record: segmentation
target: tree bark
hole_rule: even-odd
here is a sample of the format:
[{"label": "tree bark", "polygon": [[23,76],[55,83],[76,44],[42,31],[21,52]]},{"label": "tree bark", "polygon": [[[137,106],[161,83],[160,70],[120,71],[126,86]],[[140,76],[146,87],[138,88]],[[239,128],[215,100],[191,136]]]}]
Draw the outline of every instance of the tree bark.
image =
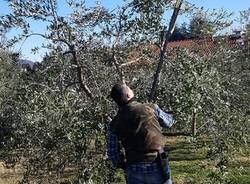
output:
[{"label": "tree bark", "polygon": [[73,62],[77,67],[77,77],[79,81],[80,87],[86,94],[88,97],[92,99],[93,97],[93,96],[90,90],[84,81],[82,71],[82,69],[77,60],[76,53],[76,51],[75,50],[71,48],[71,51],[73,58],[72,60]]},{"label": "tree bark", "polygon": [[156,71],[154,75],[154,79],[150,93],[149,97],[149,101],[153,101],[155,96],[156,91],[160,80],[160,76],[162,68],[164,61],[166,49],[167,45],[172,34],[175,28],[177,18],[182,4],[183,0],[177,0],[176,3],[172,16],[170,21],[168,30],[166,34],[165,35],[165,39],[163,39],[163,41],[161,45],[160,54],[160,58]]},{"label": "tree bark", "polygon": [[121,64],[120,66],[115,55],[115,53],[113,53],[113,61],[116,68],[118,74],[120,78],[121,82],[125,84],[125,79],[123,69],[121,68]]},{"label": "tree bark", "polygon": [[195,108],[193,112],[192,123],[192,136],[195,137],[197,133],[197,128],[196,130],[197,125],[196,127],[197,121],[196,122],[197,116],[197,114]]}]

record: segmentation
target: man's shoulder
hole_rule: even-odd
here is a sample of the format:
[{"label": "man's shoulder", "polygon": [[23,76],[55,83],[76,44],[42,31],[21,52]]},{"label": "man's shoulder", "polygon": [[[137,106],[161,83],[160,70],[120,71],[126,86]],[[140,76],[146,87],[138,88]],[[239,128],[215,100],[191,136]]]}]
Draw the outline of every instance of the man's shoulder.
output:
[{"label": "man's shoulder", "polygon": [[152,103],[146,103],[144,104],[150,107],[155,110],[157,106],[156,104]]},{"label": "man's shoulder", "polygon": [[132,107],[133,111],[136,113],[143,113],[144,115],[145,111],[147,113],[155,113],[156,111],[156,105],[152,103],[144,103],[136,102]]},{"label": "man's shoulder", "polygon": [[150,107],[154,109],[155,109],[157,105],[153,103],[142,102],[134,101],[130,103],[131,106],[140,107]]}]

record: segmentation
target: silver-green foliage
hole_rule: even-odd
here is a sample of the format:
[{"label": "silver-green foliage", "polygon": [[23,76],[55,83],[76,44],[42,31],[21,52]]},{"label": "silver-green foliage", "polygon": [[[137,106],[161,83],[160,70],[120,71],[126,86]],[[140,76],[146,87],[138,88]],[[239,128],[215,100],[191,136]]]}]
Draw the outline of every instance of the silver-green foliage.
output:
[{"label": "silver-green foliage", "polygon": [[[34,35],[39,35],[49,41],[43,46],[50,50],[35,73],[17,70],[8,55],[3,53],[1,61],[5,67],[1,69],[1,117],[11,133],[0,141],[4,151],[9,154],[6,158],[9,164],[13,164],[19,159],[26,171],[23,178],[23,183],[27,182],[32,175],[45,182],[45,178],[59,178],[66,168],[74,168],[78,175],[78,181],[101,183],[117,183],[114,173],[106,159],[105,139],[108,116],[113,116],[114,104],[106,98],[112,85],[116,82],[118,76],[112,64],[114,54],[120,63],[126,63],[133,52],[152,40],[145,41],[150,32],[150,27],[155,30],[161,19],[155,19],[156,22],[146,22],[143,26],[143,16],[150,12],[157,4],[148,2],[149,7],[145,7],[138,1],[132,1],[138,4],[137,15],[142,15],[141,19],[136,19],[134,12],[128,12],[131,7],[119,10],[117,15],[99,5],[93,8],[87,8],[84,3],[76,1],[67,1],[73,11],[67,16],[61,16],[56,13],[57,4],[54,0],[33,1],[9,1],[13,10],[13,14],[1,17],[0,28],[7,30],[16,27],[21,28],[22,34],[9,42],[10,45],[19,40]],[[156,101],[164,111],[173,110],[178,123],[175,128],[190,131],[192,118],[195,112],[197,118],[198,133],[205,133],[214,139],[213,153],[222,153],[229,150],[230,146],[249,142],[248,132],[249,100],[249,64],[240,49],[231,49],[222,44],[218,44],[211,55],[180,50],[176,51],[172,59],[167,57],[158,92]],[[143,67],[135,65],[124,69],[126,81],[134,88],[139,100],[146,101],[151,84],[155,66],[158,56],[149,49],[141,49],[142,60],[146,59],[153,63]],[[45,33],[34,33],[28,23],[28,19],[43,21],[48,25]],[[136,29],[149,30],[146,34]],[[168,4],[162,4],[159,8],[166,8]],[[155,38],[155,34],[151,34],[150,38]],[[59,181],[55,179],[50,183]]]}]

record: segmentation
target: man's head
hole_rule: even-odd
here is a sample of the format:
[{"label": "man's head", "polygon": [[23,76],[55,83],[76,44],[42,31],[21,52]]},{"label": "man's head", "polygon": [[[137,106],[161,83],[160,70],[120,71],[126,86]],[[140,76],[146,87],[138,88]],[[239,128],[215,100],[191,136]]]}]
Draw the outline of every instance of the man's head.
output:
[{"label": "man's head", "polygon": [[122,83],[118,83],[114,85],[111,91],[111,95],[110,95],[113,100],[120,106],[124,105],[130,100],[134,97],[134,93],[133,92],[126,84]]}]

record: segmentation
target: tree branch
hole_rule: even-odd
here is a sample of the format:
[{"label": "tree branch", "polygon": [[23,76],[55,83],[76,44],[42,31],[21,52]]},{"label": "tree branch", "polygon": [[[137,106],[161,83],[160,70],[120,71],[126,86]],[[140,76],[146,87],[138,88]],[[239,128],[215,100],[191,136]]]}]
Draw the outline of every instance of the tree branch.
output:
[{"label": "tree branch", "polygon": [[182,4],[183,2],[183,0],[177,0],[176,3],[172,16],[170,21],[168,30],[165,36],[165,38],[162,43],[161,46],[160,54],[160,58],[156,71],[154,75],[154,79],[150,93],[149,97],[149,101],[153,101],[158,85],[158,84],[160,80],[160,76],[162,68],[164,62],[165,54],[167,46],[167,45],[172,34],[175,28],[176,21]]},{"label": "tree branch", "polygon": [[130,65],[139,61],[141,61],[139,60],[143,58],[143,56],[140,57],[135,59],[128,62],[124,63],[119,66],[120,68],[123,67]]},{"label": "tree branch", "polygon": [[[121,24],[122,19],[121,15],[120,15],[118,23],[118,28],[116,24],[115,27],[117,31],[117,36],[115,42],[113,46],[113,61],[116,68],[116,69],[121,81],[124,83],[125,83],[125,79],[123,69],[122,71],[121,65],[120,67],[116,56],[115,49],[120,44],[120,40],[122,29],[122,22]],[[124,8],[121,14],[122,14],[126,11],[125,10]]]},{"label": "tree branch", "polygon": [[93,96],[90,90],[84,81],[83,75],[82,74],[82,70],[81,65],[80,67],[76,56],[76,51],[75,51],[73,46],[71,47],[70,48],[73,58],[72,59],[73,63],[77,66],[77,77],[79,81],[80,87],[86,94],[88,97],[92,99],[93,97]]},{"label": "tree branch", "polygon": [[72,45],[65,40],[63,39],[61,39],[57,38],[59,39],[52,38],[48,36],[44,35],[46,34],[36,33],[33,33],[26,35],[26,37],[35,36],[40,36],[48,40],[50,40],[56,42],[61,42],[65,44],[70,48]]},{"label": "tree branch", "polygon": [[69,50],[63,53],[63,57],[64,56],[68,54],[71,54],[73,58],[72,57],[73,65],[74,63],[77,67],[76,66],[77,72],[77,77],[79,81],[80,82],[75,82],[71,84],[78,84],[76,83],[80,84],[80,88],[85,92],[88,97],[92,99],[93,97],[92,93],[89,88],[84,81],[84,79],[82,73],[82,69],[78,62],[76,55],[76,52],[73,45],[72,47],[71,45],[70,50]]}]

